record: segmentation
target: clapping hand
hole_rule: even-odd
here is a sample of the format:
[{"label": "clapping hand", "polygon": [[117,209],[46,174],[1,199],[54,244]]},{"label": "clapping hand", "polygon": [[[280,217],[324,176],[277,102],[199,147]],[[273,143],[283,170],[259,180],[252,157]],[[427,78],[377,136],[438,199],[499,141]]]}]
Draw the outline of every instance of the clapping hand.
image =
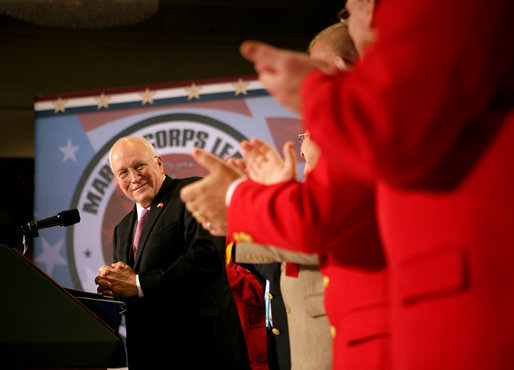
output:
[{"label": "clapping hand", "polygon": [[301,113],[301,86],[305,77],[312,71],[318,69],[328,74],[332,74],[337,72],[337,68],[322,62],[313,60],[305,53],[276,48],[261,42],[251,41],[246,41],[241,45],[240,50],[242,56],[252,62],[262,84],[275,99],[286,107],[294,112]]},{"label": "clapping hand", "polygon": [[246,176],[241,171],[234,167],[229,165],[214,155],[197,148],[194,148],[192,155],[195,161],[209,171],[209,175],[200,180],[188,185],[181,189],[180,196],[195,219],[205,228],[209,230],[212,235],[225,235],[227,231],[226,224],[226,194],[229,187],[232,182],[237,179]]},{"label": "clapping hand", "polygon": [[241,144],[243,154],[246,159],[246,171],[250,179],[254,181],[265,185],[269,185],[285,181],[293,180],[297,177],[295,156],[292,142],[286,142],[283,147],[283,153],[285,160],[283,161],[278,152],[270,145],[259,139],[254,138],[249,141],[242,141]]}]

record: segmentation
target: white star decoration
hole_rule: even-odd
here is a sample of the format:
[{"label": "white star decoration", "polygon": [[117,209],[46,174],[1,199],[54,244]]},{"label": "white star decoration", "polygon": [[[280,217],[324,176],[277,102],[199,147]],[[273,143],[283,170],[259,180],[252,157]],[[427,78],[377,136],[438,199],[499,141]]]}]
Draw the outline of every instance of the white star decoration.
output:
[{"label": "white star decoration", "polygon": [[68,138],[67,145],[64,147],[59,147],[59,150],[64,153],[63,158],[63,163],[70,159],[76,162],[76,154],[75,156],[76,151],[81,147],[79,146],[73,146],[70,138]]},{"label": "white star decoration", "polygon": [[57,100],[52,101],[52,102],[54,105],[54,113],[63,112],[64,114],[65,110],[65,106],[67,102],[67,100],[63,100],[60,96]]},{"label": "white star decoration", "polygon": [[244,82],[240,77],[239,80],[235,83],[230,84],[235,88],[235,96],[239,95],[241,92],[243,95],[247,95],[247,91],[246,89],[249,83],[250,82]]},{"label": "white star decoration", "polygon": [[188,93],[188,100],[193,100],[191,99],[195,98],[198,100],[200,99],[199,94],[200,89],[201,91],[201,87],[196,85],[195,83],[192,83],[191,87],[185,88]]},{"label": "white star decoration", "polygon": [[147,87],[146,89],[143,93],[139,93],[139,94],[142,98],[142,105],[145,105],[146,103],[153,104],[153,96],[154,96],[156,92],[151,92]]},{"label": "white star decoration", "polygon": [[68,264],[66,260],[60,255],[64,242],[63,238],[54,245],[49,244],[43,237],[42,242],[43,252],[39,256],[35,258],[35,262],[45,264],[47,274],[51,276],[56,265],[62,265],[67,266]]},{"label": "white star decoration", "polygon": [[106,108],[106,109],[109,108],[108,103],[111,97],[106,95],[102,92],[102,93],[100,96],[96,97],[95,98],[98,104],[97,105],[97,109]]}]

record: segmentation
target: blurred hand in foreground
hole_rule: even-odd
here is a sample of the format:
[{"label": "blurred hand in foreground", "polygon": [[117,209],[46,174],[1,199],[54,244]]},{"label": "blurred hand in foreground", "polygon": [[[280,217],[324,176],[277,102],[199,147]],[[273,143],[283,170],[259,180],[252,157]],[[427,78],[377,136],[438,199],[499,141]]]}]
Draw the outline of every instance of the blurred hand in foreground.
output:
[{"label": "blurred hand in foreground", "polygon": [[188,185],[181,189],[180,196],[195,219],[205,228],[209,230],[212,235],[226,235],[227,230],[226,225],[226,193],[231,183],[235,180],[245,176],[242,172],[213,155],[195,147],[192,154],[194,160],[209,171],[209,175],[200,180]]},{"label": "blurred hand in foreground", "polygon": [[252,62],[261,82],[271,95],[280,103],[294,112],[301,113],[301,86],[305,77],[314,70],[318,69],[328,74],[332,74],[336,72],[337,68],[320,61],[311,59],[308,54],[294,51],[276,48],[264,43],[255,41],[246,41],[241,44],[240,51],[243,57]]},{"label": "blurred hand in foreground", "polygon": [[242,141],[241,144],[243,155],[247,160],[246,167],[247,173],[250,179],[261,184],[270,185],[277,183],[291,180],[295,180],[297,176],[295,155],[293,149],[293,143],[289,141],[284,144],[283,149],[283,153],[285,160],[282,160],[279,153],[270,145],[260,139],[254,138],[249,141]]}]

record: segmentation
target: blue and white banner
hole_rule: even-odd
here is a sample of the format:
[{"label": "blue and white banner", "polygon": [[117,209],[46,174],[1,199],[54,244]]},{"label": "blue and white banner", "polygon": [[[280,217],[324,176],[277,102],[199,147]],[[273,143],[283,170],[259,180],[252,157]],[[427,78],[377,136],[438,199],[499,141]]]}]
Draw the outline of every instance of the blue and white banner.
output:
[{"label": "blue and white banner", "polygon": [[[80,223],[65,228],[57,227],[42,230],[34,242],[34,262],[62,286],[96,293],[94,281],[99,266],[112,263],[112,237],[114,226],[133,208],[133,203],[124,197],[113,178],[108,161],[109,149],[118,138],[125,136],[144,136],[152,143],[163,160],[165,172],[172,177],[204,176],[207,172],[195,163],[190,155],[194,147],[199,147],[225,159],[231,156],[240,156],[240,140],[256,137],[274,145],[281,152],[282,145],[289,140],[294,140],[301,131],[301,120],[274,101],[253,76],[249,77],[168,85],[150,86],[39,98],[35,104],[35,218],[40,219],[52,216],[64,210],[78,208],[81,218]],[[304,164],[299,157],[299,174]]]}]

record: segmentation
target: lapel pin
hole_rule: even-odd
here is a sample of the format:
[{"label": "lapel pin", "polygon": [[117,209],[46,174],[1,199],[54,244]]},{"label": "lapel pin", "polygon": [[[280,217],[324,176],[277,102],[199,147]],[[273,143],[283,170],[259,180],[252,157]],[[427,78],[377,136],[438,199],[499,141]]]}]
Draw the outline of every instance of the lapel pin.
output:
[{"label": "lapel pin", "polygon": [[164,203],[162,202],[158,204],[157,207],[158,208],[159,208],[163,207]]}]

